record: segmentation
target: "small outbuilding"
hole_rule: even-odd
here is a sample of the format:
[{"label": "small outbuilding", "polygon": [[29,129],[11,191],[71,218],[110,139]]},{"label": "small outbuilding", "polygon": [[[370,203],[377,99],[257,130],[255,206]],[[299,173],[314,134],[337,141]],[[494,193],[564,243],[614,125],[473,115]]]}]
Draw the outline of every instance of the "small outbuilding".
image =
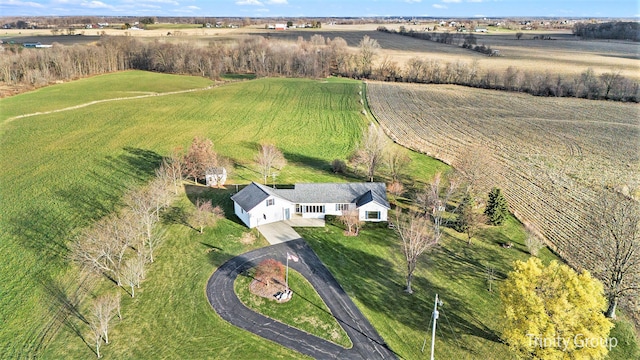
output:
[{"label": "small outbuilding", "polygon": [[227,178],[227,173],[226,168],[222,167],[214,167],[206,170],[205,176],[206,186],[214,187],[215,186],[220,186],[218,187],[224,186]]}]

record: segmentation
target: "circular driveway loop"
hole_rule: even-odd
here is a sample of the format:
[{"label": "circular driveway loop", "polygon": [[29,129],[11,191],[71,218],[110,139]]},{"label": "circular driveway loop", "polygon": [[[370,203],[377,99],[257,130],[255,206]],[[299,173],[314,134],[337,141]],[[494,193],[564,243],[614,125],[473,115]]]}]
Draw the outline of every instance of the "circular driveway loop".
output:
[{"label": "circular driveway loop", "polygon": [[[388,347],[369,322],[351,300],[329,271],[303,239],[299,239],[254,250],[232,258],[217,269],[208,281],[206,291],[208,300],[216,312],[224,319],[234,325],[301,353],[319,359],[395,359],[396,355]],[[299,258],[299,262],[289,262],[289,266],[302,274],[313,286],[352,341],[353,347],[348,349],[300,330],[264,316],[246,307],[237,297],[234,290],[234,281],[239,274],[257,265],[266,258],[273,258],[285,263],[287,252],[296,254]]]}]

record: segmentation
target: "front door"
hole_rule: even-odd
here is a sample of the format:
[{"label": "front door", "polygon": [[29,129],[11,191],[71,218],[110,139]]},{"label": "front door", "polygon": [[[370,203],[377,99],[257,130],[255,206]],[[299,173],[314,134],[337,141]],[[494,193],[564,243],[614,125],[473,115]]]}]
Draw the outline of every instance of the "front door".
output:
[{"label": "front door", "polygon": [[290,218],[290,210],[289,208],[285,208],[284,211],[284,216],[285,220],[289,220]]}]

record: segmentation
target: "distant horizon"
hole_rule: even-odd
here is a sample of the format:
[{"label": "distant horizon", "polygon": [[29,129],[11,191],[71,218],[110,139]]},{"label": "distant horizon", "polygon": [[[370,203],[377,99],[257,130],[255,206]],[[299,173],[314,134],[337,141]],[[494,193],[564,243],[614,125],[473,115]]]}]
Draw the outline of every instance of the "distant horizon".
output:
[{"label": "distant horizon", "polygon": [[612,1],[594,0],[536,0],[532,1],[514,0],[218,0],[214,1],[200,0],[6,0],[0,0],[0,13],[2,17],[70,16],[123,17],[149,16],[162,17],[282,18],[383,18],[387,17],[418,18],[594,18],[635,19],[640,18],[640,10],[637,0],[616,0]]}]

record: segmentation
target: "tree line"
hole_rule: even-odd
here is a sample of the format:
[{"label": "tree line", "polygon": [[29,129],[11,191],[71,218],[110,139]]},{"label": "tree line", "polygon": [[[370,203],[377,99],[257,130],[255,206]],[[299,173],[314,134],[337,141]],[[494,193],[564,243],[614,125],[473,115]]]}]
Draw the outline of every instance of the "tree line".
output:
[{"label": "tree line", "polygon": [[[427,60],[415,58],[409,61],[403,72],[397,71],[386,71],[378,80],[461,85],[490,89],[503,90],[528,93],[536,96],[559,97],[572,97],[590,99],[601,99],[628,102],[640,102],[640,84],[628,78],[622,76],[618,70],[597,75],[590,67],[577,75],[563,75],[537,71],[524,71],[513,66],[501,71],[495,70],[481,71],[475,62],[467,63],[462,62],[448,63],[442,63],[436,60]],[[473,34],[465,35],[452,34],[448,32],[435,34],[423,33],[412,31],[399,31],[389,30],[384,27],[379,27],[378,31],[393,33],[458,46],[491,55],[494,51],[489,47],[477,44],[477,39]]]},{"label": "tree line", "polygon": [[618,22],[594,23],[576,23],[573,28],[573,34],[586,39],[610,39],[623,40],[640,41],[640,23],[636,22],[626,22],[616,21]]},{"label": "tree line", "polygon": [[[148,266],[155,261],[155,254],[165,238],[164,228],[159,225],[166,211],[182,190],[183,181],[188,177],[192,177],[197,184],[212,167],[220,166],[226,162],[213,150],[213,143],[208,139],[196,137],[187,151],[176,149],[169,155],[164,158],[155,172],[155,176],[146,186],[129,189],[123,197],[123,209],[99,220],[90,227],[81,231],[71,242],[69,259],[94,279],[105,278],[116,286],[116,290],[107,290],[94,297],[82,312],[77,304],[71,304],[71,314],[84,325],[75,326],[81,334],[86,327],[96,355],[101,358],[100,348],[104,344],[109,344],[108,334],[112,320],[117,316],[121,321],[120,298],[123,289],[132,299],[144,280]],[[224,213],[220,206],[213,206],[212,201],[198,198],[189,214],[185,214],[184,224],[201,234],[206,226],[212,226],[220,219],[224,217]],[[70,304],[60,304],[69,309]]]},{"label": "tree line", "polygon": [[39,87],[58,81],[66,81],[99,74],[133,69],[165,73],[194,75],[217,79],[227,73],[251,73],[259,77],[276,76],[312,78],[320,78],[333,75],[360,79],[365,78],[375,80],[422,83],[449,84],[522,92],[540,96],[572,97],[635,102],[640,101],[640,84],[615,72],[611,72],[598,75],[590,68],[577,75],[561,75],[548,72],[525,71],[512,66],[502,71],[481,69],[476,62],[446,62],[415,57],[402,66],[386,58],[375,61],[380,47],[376,40],[366,36],[361,40],[356,51],[348,47],[346,41],[340,37],[328,38],[316,34],[306,40],[300,36],[296,42],[281,41],[255,36],[228,43],[212,42],[207,46],[203,47],[190,42],[166,43],[158,41],[147,43],[131,37],[103,36],[96,46],[55,46],[49,49],[27,49],[17,46],[9,47],[0,61],[0,81],[10,84]]}]

